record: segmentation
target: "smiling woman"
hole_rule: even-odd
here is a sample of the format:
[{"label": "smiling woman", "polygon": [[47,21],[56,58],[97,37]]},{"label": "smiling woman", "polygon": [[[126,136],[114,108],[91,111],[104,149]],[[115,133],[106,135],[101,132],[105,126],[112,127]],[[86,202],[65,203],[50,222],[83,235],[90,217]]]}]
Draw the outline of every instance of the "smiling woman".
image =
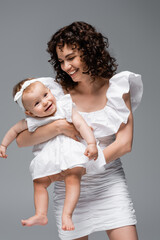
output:
[{"label": "smiling woman", "polygon": [[70,53],[65,53],[65,58],[68,57],[67,55],[71,53],[71,52],[77,54],[81,59],[83,66],[83,73],[92,76],[92,81],[96,80],[95,76],[97,76],[101,79],[106,78],[108,79],[113,76],[116,71],[117,67],[116,59],[111,56],[108,50],[109,45],[107,36],[106,38],[100,33],[96,31],[94,27],[89,24],[82,22],[75,22],[75,23],[60,29],[55,33],[49,42],[47,51],[50,53],[51,58],[49,61],[54,67],[57,73],[56,78],[60,84],[69,90],[78,84],[70,79],[69,75],[65,72],[67,71],[62,72],[61,66],[59,63],[58,58],[59,56],[57,51],[62,52],[60,51],[69,50],[68,47],[70,47]]},{"label": "smiling woman", "polygon": [[57,51],[58,59],[60,63],[61,67],[61,69],[65,72],[73,79],[74,79],[74,82],[78,81],[79,78],[79,82],[82,78],[82,75],[84,71],[84,64],[81,59],[80,54],[80,53],[76,48],[74,49],[66,45],[63,48],[63,49],[59,46],[57,46]]},{"label": "smiling woman", "polygon": [[[91,173],[87,173],[82,177],[79,201],[73,214],[73,218],[75,225],[74,231],[64,231],[61,227],[61,215],[63,211],[63,206],[65,198],[65,185],[63,181],[56,182],[54,190],[54,205],[57,224],[60,238],[64,240],[78,239],[87,240],[90,233],[103,230],[107,232],[110,240],[137,240],[135,211],[128,190],[125,177],[120,158],[123,155],[131,151],[133,138],[133,119],[132,110],[134,111],[140,103],[143,91],[143,87],[140,75],[127,71],[116,74],[117,66],[116,60],[110,54],[108,48],[108,39],[98,32],[94,27],[87,23],[83,22],[73,22],[73,23],[60,29],[53,35],[48,43],[48,51],[51,57],[49,61],[53,66],[57,74],[53,85],[57,84],[58,97],[59,99],[67,93],[70,94],[75,108],[92,128],[98,144],[103,151],[103,157],[101,154],[100,158],[105,157],[105,169]],[[29,145],[34,142],[45,141],[59,134],[64,134],[75,139],[76,132],[73,126],[68,126],[68,122],[62,122],[58,122],[40,128],[31,136],[26,131],[19,135],[17,142],[22,146]],[[90,170],[94,168],[94,164],[90,160],[89,165]],[[72,162],[76,162],[77,156],[73,156]],[[70,155],[66,148],[65,151]]]}]

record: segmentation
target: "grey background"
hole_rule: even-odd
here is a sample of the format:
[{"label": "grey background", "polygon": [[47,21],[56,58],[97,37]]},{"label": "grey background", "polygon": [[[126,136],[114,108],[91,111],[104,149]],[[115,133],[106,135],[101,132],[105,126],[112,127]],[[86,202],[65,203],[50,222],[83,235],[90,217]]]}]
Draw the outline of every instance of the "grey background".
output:
[{"label": "grey background", "polygon": [[[0,135],[1,140],[8,128],[25,116],[12,100],[12,87],[20,80],[27,77],[53,76],[53,70],[48,62],[49,56],[46,51],[47,43],[54,32],[59,28],[76,20],[80,20],[85,21],[93,25],[109,38],[111,51],[117,59],[119,64],[119,71],[128,70],[142,74],[144,86],[144,93],[142,101],[135,113],[135,121],[134,140],[132,153],[128,154],[122,158],[130,191],[136,211],[138,222],[137,226],[140,240],[159,240],[159,222],[160,210],[159,203],[160,199],[159,176],[160,163],[159,158],[159,92],[160,88],[159,73],[159,61],[160,51],[159,45],[160,41],[159,28],[160,19],[159,14],[159,2],[155,0],[151,1],[139,0],[72,0],[1,0],[0,7],[0,68],[1,80],[0,87],[0,122],[1,126]],[[16,239],[21,240],[35,239],[42,240],[59,239],[57,231],[53,212],[52,195],[53,185],[49,189],[50,198],[49,215],[49,222],[47,226],[43,227],[36,226],[29,228],[22,227],[20,223],[21,218],[26,218],[32,215],[34,211],[32,181],[28,169],[29,164],[32,157],[31,148],[18,149],[15,142],[8,148],[8,160],[0,159],[0,239],[5,240]],[[104,232],[91,234],[90,239],[94,240],[97,239],[101,240],[108,239]]]}]

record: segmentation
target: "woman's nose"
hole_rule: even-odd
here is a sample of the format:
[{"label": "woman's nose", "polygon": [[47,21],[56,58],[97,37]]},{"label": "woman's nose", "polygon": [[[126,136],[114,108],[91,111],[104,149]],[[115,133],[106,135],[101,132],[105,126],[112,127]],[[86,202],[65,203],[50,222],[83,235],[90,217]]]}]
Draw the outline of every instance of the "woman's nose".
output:
[{"label": "woman's nose", "polygon": [[71,65],[70,63],[66,61],[65,63],[64,61],[64,63],[63,69],[66,73],[69,69],[70,71]]}]

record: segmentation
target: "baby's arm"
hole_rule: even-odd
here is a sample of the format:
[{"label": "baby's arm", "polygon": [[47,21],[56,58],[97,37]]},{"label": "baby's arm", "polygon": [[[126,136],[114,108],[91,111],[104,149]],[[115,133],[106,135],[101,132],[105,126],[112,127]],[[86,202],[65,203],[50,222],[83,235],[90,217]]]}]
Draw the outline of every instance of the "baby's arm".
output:
[{"label": "baby's arm", "polygon": [[27,124],[24,118],[23,120],[22,120],[17,123],[12,127],[9,130],[4,137],[0,146],[0,157],[5,158],[7,158],[6,151],[7,148],[17,136],[18,134],[26,129],[27,129]]},{"label": "baby's arm", "polygon": [[72,111],[72,121],[77,130],[81,133],[80,134],[84,139],[87,143],[88,146],[87,147],[84,154],[90,158],[88,159],[93,159],[93,157],[95,161],[96,160],[98,156],[98,150],[96,144],[96,140],[94,136],[93,132],[81,115],[73,108]]}]

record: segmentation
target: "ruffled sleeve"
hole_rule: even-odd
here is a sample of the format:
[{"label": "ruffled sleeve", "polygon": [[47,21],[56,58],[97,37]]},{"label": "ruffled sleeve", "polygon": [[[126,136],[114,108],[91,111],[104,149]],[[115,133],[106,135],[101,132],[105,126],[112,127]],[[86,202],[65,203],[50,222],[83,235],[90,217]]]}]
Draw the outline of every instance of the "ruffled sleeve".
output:
[{"label": "ruffled sleeve", "polygon": [[43,125],[41,119],[39,118],[40,119],[36,118],[30,117],[27,116],[26,120],[28,129],[29,132],[33,132],[39,127]]},{"label": "ruffled sleeve", "polygon": [[39,127],[45,125],[54,121],[58,119],[61,119],[61,117],[55,115],[55,116],[46,117],[42,118],[38,118],[28,117],[26,119],[28,130],[29,132],[33,132]]},{"label": "ruffled sleeve", "polygon": [[124,94],[129,92],[130,90],[131,103],[132,111],[134,111],[138,106],[141,100],[143,91],[143,86],[141,78],[141,75],[126,71],[117,74],[112,77],[109,82],[109,87],[106,94],[107,98],[107,102],[105,107],[102,109],[98,111],[89,113],[81,113],[89,125],[93,127],[94,131],[95,137],[98,138],[104,137],[116,134],[118,131],[122,123],[126,124],[127,123],[130,112],[123,99]]},{"label": "ruffled sleeve", "polygon": [[116,111],[117,115],[122,123],[127,123],[127,122],[130,112],[126,105],[124,100],[123,99],[123,94],[128,93],[130,90],[131,105],[133,113],[138,106],[141,100],[143,92],[143,86],[141,78],[141,75],[137,74],[128,71],[124,71],[117,74],[110,79],[109,87],[107,93],[107,98],[108,100],[107,105]]},{"label": "ruffled sleeve", "polygon": [[62,108],[64,112],[65,118],[68,122],[72,122],[72,110],[73,104],[70,94],[67,94],[63,96],[59,99],[59,104],[61,108]]}]

